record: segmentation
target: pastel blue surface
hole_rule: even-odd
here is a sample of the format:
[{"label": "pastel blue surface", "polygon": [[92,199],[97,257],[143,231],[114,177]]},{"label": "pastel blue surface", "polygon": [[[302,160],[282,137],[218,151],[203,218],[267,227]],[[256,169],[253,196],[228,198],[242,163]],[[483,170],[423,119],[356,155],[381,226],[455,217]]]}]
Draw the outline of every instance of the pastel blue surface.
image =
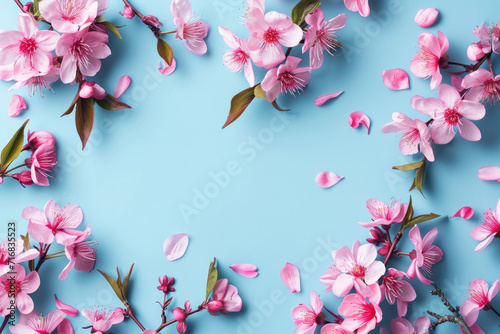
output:
[{"label": "pastel blue surface", "polygon": [[[500,276],[498,261],[500,241],[496,240],[482,252],[473,252],[477,242],[470,237],[470,230],[482,220],[482,211],[497,206],[500,184],[479,180],[476,172],[484,165],[500,165],[499,107],[489,107],[485,118],[477,123],[484,137],[480,142],[468,142],[457,136],[449,146],[434,146],[437,161],[429,166],[425,188],[425,199],[417,192],[408,193],[412,174],[390,170],[392,166],[413,161],[399,152],[397,137],[380,133],[395,111],[419,118],[408,102],[413,95],[437,96],[427,81],[414,77],[409,70],[410,60],[417,51],[417,36],[425,31],[445,33],[450,42],[450,59],[467,63],[466,47],[477,39],[470,31],[479,24],[497,22],[500,2],[454,0],[430,1],[388,0],[371,2],[372,15],[367,19],[346,10],[341,1],[325,1],[323,6],[327,19],[346,11],[348,20],[338,39],[347,46],[334,57],[326,56],[323,68],[313,73],[306,92],[297,97],[279,97],[280,106],[293,109],[286,113],[277,113],[265,100],[254,101],[240,119],[222,131],[231,97],[248,86],[242,74],[231,73],[222,63],[222,53],[227,49],[217,30],[218,24],[232,29],[242,36],[248,36],[240,22],[244,6],[241,0],[192,1],[193,8],[210,26],[207,56],[195,56],[169,35],[178,65],[172,76],[162,76],[156,69],[159,60],[153,35],[138,19],[129,21],[117,14],[123,7],[120,1],[112,1],[106,17],[117,25],[127,25],[120,30],[123,40],[110,36],[111,56],[103,61],[103,69],[95,79],[110,92],[121,75],[128,74],[133,83],[122,99],[134,109],[120,112],[97,111],[94,129],[86,150],[82,152],[72,116],[60,118],[74,96],[76,87],[54,84],[55,95],[27,99],[30,108],[17,118],[7,117],[10,83],[0,82],[0,144],[5,144],[25,119],[30,118],[29,129],[51,131],[57,139],[59,163],[50,187],[21,187],[10,179],[0,186],[0,206],[2,221],[17,220],[20,232],[25,233],[27,223],[20,216],[27,205],[42,208],[47,200],[80,205],[84,213],[84,225],[92,225],[92,239],[99,242],[97,268],[112,274],[117,265],[123,272],[135,263],[129,298],[144,325],[156,329],[160,320],[158,275],[175,276],[174,306],[181,306],[187,298],[196,306],[203,300],[208,264],[217,256],[220,274],[237,286],[245,304],[241,313],[217,318],[204,313],[188,319],[189,333],[249,334],[254,333],[292,333],[295,327],[289,314],[292,307],[309,301],[310,290],[325,290],[319,279],[331,262],[331,250],[368,238],[368,231],[356,223],[370,219],[364,202],[371,197],[386,201],[413,197],[416,214],[435,212],[444,217],[420,227],[425,232],[438,225],[439,235],[436,242],[446,254],[443,261],[435,267],[434,280],[444,289],[452,303],[460,305],[467,296],[467,283],[479,277],[491,283]],[[41,269],[42,286],[34,295],[37,310],[47,312],[55,308],[52,293],[77,308],[91,308],[94,303],[111,309],[121,305],[97,270],[90,273],[72,272],[64,282],[56,278],[66,263],[65,259],[48,261]],[[412,321],[428,309],[446,314],[441,302],[428,294],[429,287],[414,280],[419,297],[409,308],[408,318]],[[167,263],[161,247],[166,237],[175,233],[188,233],[191,242],[183,259]],[[410,90],[395,92],[384,87],[380,73],[384,70],[401,67],[410,73]],[[301,271],[302,293],[291,294],[280,280],[279,271],[287,261],[297,264]],[[167,1],[136,1],[140,11],[157,15],[169,31],[173,26]],[[438,23],[428,29],[419,28],[413,21],[418,9],[436,6],[440,12]],[[12,0],[2,5],[0,29],[15,29],[18,9]],[[345,177],[338,185],[326,190],[315,185],[316,174],[327,169]],[[369,136],[364,128],[352,129],[346,122],[352,111],[364,111],[373,122]],[[255,263],[260,275],[253,280],[238,276],[227,267],[235,263]],[[490,312],[480,314],[479,323],[487,333],[498,330],[499,319]],[[477,210],[471,221],[447,217],[466,204]],[[341,90],[345,93],[320,108],[312,103],[318,95]],[[266,9],[289,13],[295,1],[268,1]],[[114,333],[140,333],[130,319],[112,329]],[[324,291],[320,294],[326,306],[335,311],[342,300]],[[395,315],[395,306],[385,305],[384,329]],[[72,321],[77,333],[88,333],[80,328],[89,324],[80,316]],[[457,332],[455,325],[442,325],[436,333]],[[410,251],[412,246],[406,239],[400,249]],[[403,259],[400,269],[405,270],[410,261]],[[27,97],[26,89],[14,92]],[[257,81],[266,73],[257,71]],[[492,305],[500,308],[498,297]],[[500,70],[497,56],[494,64]],[[174,327],[164,332],[175,333]]]}]

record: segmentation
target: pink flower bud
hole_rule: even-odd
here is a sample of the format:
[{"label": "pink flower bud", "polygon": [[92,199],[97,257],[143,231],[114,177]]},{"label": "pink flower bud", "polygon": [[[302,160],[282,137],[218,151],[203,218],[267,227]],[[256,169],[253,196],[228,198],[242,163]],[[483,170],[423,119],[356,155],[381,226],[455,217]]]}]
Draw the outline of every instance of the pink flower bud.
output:
[{"label": "pink flower bud", "polygon": [[223,303],[220,301],[216,300],[212,300],[207,303],[207,308],[210,313],[215,313],[221,311],[223,308]]},{"label": "pink flower bud", "polygon": [[181,322],[185,321],[186,317],[186,314],[184,310],[179,307],[177,307],[172,310],[173,316],[176,321]]},{"label": "pink flower bud", "polygon": [[470,60],[475,62],[482,58],[485,54],[482,49],[478,44],[479,43],[474,43],[470,45],[467,50],[467,55]]},{"label": "pink flower bud", "polygon": [[151,15],[147,15],[143,18],[143,22],[146,24],[151,25],[157,28],[160,28],[158,27],[163,25],[162,24],[158,19],[157,17]]},{"label": "pink flower bud", "polygon": [[22,110],[27,108],[26,100],[25,102],[24,98],[19,95],[16,94],[11,97],[8,108],[8,112],[9,116],[14,117],[18,116]]},{"label": "pink flower bud", "polygon": [[45,145],[55,146],[55,140],[54,136],[50,133],[46,131],[42,131],[32,132],[28,131],[28,142],[23,148],[23,150],[29,150],[33,151],[37,150],[40,146]]},{"label": "pink flower bud", "polygon": [[79,95],[82,98],[88,98],[93,97],[99,100],[101,100],[105,98],[106,97],[106,93],[104,89],[100,86],[97,83],[88,81],[84,81],[81,86],[80,90]]},{"label": "pink flower bud", "polygon": [[3,179],[4,178],[0,177],[0,184],[3,184]]},{"label": "pink flower bud", "polygon": [[132,19],[135,15],[134,11],[128,6],[125,5],[123,12],[120,12],[118,13],[128,19]]},{"label": "pink flower bud", "polygon": [[22,9],[24,12],[28,12],[32,6],[33,4],[33,2],[29,2],[25,4]]},{"label": "pink flower bud", "polygon": [[425,28],[431,26],[435,21],[439,13],[436,8],[425,8],[427,9],[422,9],[418,11],[415,18],[415,22],[421,27]]},{"label": "pink flower bud", "polygon": [[19,173],[13,174],[12,177],[17,180],[18,180],[21,185],[31,185],[34,183],[31,176],[31,171],[25,170],[24,170]]}]

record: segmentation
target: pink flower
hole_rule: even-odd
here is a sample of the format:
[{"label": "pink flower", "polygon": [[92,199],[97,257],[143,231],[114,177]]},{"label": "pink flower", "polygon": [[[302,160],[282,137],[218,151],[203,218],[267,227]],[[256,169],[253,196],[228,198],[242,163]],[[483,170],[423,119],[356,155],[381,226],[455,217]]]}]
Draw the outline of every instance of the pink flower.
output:
[{"label": "pink flower", "polygon": [[382,300],[381,292],[378,284],[374,284],[370,287],[373,292],[369,298],[370,303],[368,303],[365,297],[359,294],[351,294],[346,296],[338,309],[339,313],[345,317],[344,321],[342,323],[342,327],[352,331],[356,331],[357,334],[366,334],[376,327],[376,326],[382,319],[382,311],[379,305]]},{"label": "pink flower", "polygon": [[61,310],[56,310],[49,312],[44,318],[38,311],[34,310],[28,314],[21,314],[18,323],[14,326],[9,327],[11,333],[16,334],[25,334],[46,333],[48,334],[52,333],[57,329],[57,334],[69,334],[69,332],[61,331],[62,327],[59,327],[65,318],[65,314]]},{"label": "pink flower", "polygon": [[406,275],[402,272],[393,268],[388,268],[388,275],[382,276],[383,282],[381,286],[380,285],[382,295],[384,295],[389,304],[393,305],[397,301],[398,316],[402,317],[406,316],[408,303],[416,299],[416,293],[414,289],[409,282],[404,281],[403,279]]},{"label": "pink flower", "polygon": [[34,151],[29,159],[27,159],[27,165],[31,170],[31,177],[34,183],[41,186],[48,186],[49,184],[48,178],[52,168],[57,164],[57,156],[54,146],[45,144],[41,146],[36,150]]},{"label": "pink flower", "polygon": [[294,323],[297,325],[297,329],[294,332],[294,334],[314,334],[317,324],[324,324],[324,320],[325,316],[321,312],[323,308],[323,304],[315,291],[312,291],[310,295],[312,308],[310,306],[302,304],[293,308],[291,312]]},{"label": "pink flower", "polygon": [[176,39],[180,39],[188,50],[197,55],[204,55],[207,51],[207,46],[204,40],[208,33],[209,27],[206,23],[194,17],[194,13],[192,10],[189,0],[172,0],[170,8],[177,30],[175,37]]},{"label": "pink flower", "polygon": [[390,325],[391,329],[394,334],[428,334],[431,323],[429,318],[426,316],[421,316],[416,319],[413,326],[411,324],[409,321],[403,318],[396,318],[391,321]]},{"label": "pink flower", "polygon": [[[51,91],[50,83],[52,83],[59,80],[59,75],[60,71],[58,67],[52,66],[47,74],[43,74],[33,76],[25,80],[18,81],[8,89],[9,93],[13,89],[18,89],[27,86],[28,88],[28,92],[30,97],[34,95],[38,90],[43,98],[44,96],[44,89]],[[53,63],[56,58],[55,56],[53,59]]]},{"label": "pink flower", "polygon": [[65,254],[69,261],[70,261],[63,270],[59,276],[59,280],[64,280],[67,276],[69,272],[73,268],[78,271],[90,272],[94,267],[96,260],[96,253],[95,249],[89,247],[98,244],[94,241],[84,241],[90,233],[90,227],[86,227],[88,228],[83,232],[72,231],[71,236],[76,233],[77,237],[71,244],[65,246]]},{"label": "pink flower", "polygon": [[351,331],[346,329],[340,325],[335,323],[331,323],[324,325],[321,329],[321,334],[353,334],[355,333]]},{"label": "pink flower", "polygon": [[266,92],[267,97],[270,102],[274,101],[280,93],[288,92],[295,96],[295,93],[300,93],[310,81],[310,67],[297,67],[301,60],[300,58],[289,56],[286,61],[286,63],[281,65],[277,68],[273,68],[267,72],[261,84],[262,89]]},{"label": "pink flower", "polygon": [[19,173],[16,173],[12,174],[12,178],[16,179],[22,186],[35,184],[34,183],[31,176],[31,171],[27,170],[24,170]]},{"label": "pink flower", "polygon": [[[32,298],[28,295],[36,291],[40,285],[40,279],[38,274],[36,271],[32,271],[27,276],[24,267],[15,263],[13,271],[15,274],[6,273],[0,276],[0,286],[4,291],[0,290],[0,294],[7,294],[9,298],[3,301],[11,304],[14,303],[13,298],[15,300],[15,304],[21,314],[27,314],[33,311],[34,305]],[[5,307],[9,305],[1,305]]]},{"label": "pink flower", "polygon": [[392,201],[389,206],[383,202],[373,198],[366,201],[366,207],[372,216],[372,221],[365,223],[359,222],[360,225],[364,227],[373,227],[379,225],[389,225],[395,223],[400,223],[403,219],[406,213],[407,204],[401,204],[401,200],[396,201],[393,205]]},{"label": "pink flower", "polygon": [[81,209],[76,205],[67,204],[61,208],[50,199],[46,204],[43,211],[37,208],[31,206],[24,209],[22,215],[23,219],[29,220],[28,227],[29,235],[35,240],[43,244],[51,244],[55,238],[56,242],[66,246],[73,244],[78,239],[79,235],[75,231],[71,230],[79,226],[83,219],[83,215]]},{"label": "pink flower", "polygon": [[471,232],[471,236],[474,240],[483,241],[477,245],[474,251],[480,251],[484,249],[492,242],[493,238],[500,236],[500,224],[499,220],[500,214],[500,199],[497,203],[496,212],[491,209],[486,210],[483,214],[484,218],[484,223],[480,225],[475,227]]},{"label": "pink flower", "polygon": [[173,285],[175,280],[173,276],[169,279],[166,275],[162,277],[159,277],[159,281],[160,285],[157,288],[158,290],[163,291],[164,294],[175,291],[175,290],[176,289],[171,286]]},{"label": "pink flower", "polygon": [[496,295],[500,289],[500,282],[498,279],[494,281],[491,288],[489,288],[487,283],[481,279],[476,279],[469,283],[469,288],[468,292],[470,296],[462,305],[460,308],[462,314],[467,325],[473,324],[477,321],[480,309],[488,310],[492,307],[490,303]]},{"label": "pink flower", "polygon": [[17,81],[23,81],[35,76],[48,74],[52,67],[52,51],[55,47],[59,37],[59,34],[53,31],[44,30],[40,31],[37,22],[31,14],[18,14],[18,26],[20,31],[4,31],[0,32],[0,65],[8,65],[13,67],[13,79]]},{"label": "pink flower", "polygon": [[123,12],[120,12],[118,13],[128,19],[132,19],[135,15],[135,13],[129,6],[125,5],[124,8]]},{"label": "pink flower", "polygon": [[483,23],[482,27],[477,27],[472,31],[474,35],[478,37],[481,40],[475,44],[481,49],[482,54],[487,54],[491,52],[492,50],[491,42],[492,36],[492,29],[490,29],[487,25]]},{"label": "pink flower", "polygon": [[418,11],[415,17],[415,22],[421,27],[422,27],[426,28],[431,26],[435,21],[439,13],[437,9],[435,8],[425,8],[427,9],[422,9]]},{"label": "pink flower", "polygon": [[62,33],[73,33],[88,26],[93,22],[97,15],[98,9],[98,2],[94,0],[45,0],[39,4],[40,12],[45,20],[47,20],[54,28],[56,30]]},{"label": "pink flower", "polygon": [[24,251],[23,239],[15,239],[15,245],[16,246],[12,247],[12,242],[5,238],[0,244],[0,276],[10,271],[9,263],[11,262],[12,254],[14,254],[14,258],[13,262],[18,264],[27,261],[32,260],[38,257],[39,253],[36,249],[32,249]]},{"label": "pink flower", "polygon": [[313,70],[321,67],[323,62],[323,49],[333,56],[332,50],[333,52],[339,44],[335,39],[337,37],[336,32],[345,26],[347,18],[346,14],[342,13],[325,23],[324,18],[324,14],[321,8],[317,8],[313,12],[306,15],[305,19],[306,23],[310,25],[306,33],[302,53],[304,53],[310,49],[310,64],[311,70]]},{"label": "pink flower", "polygon": [[418,153],[420,148],[421,151],[430,162],[434,161],[434,154],[430,142],[431,135],[428,126],[422,121],[418,119],[413,120],[402,113],[394,112],[392,115],[393,122],[389,123],[382,127],[382,132],[384,133],[397,132],[401,134],[401,138],[399,144],[399,148],[404,155],[412,155]]},{"label": "pink flower", "polygon": [[264,15],[261,11],[250,11],[245,23],[250,33],[250,37],[248,43],[250,50],[257,51],[254,61],[257,65],[268,69],[272,68],[281,63],[286,59],[285,54],[281,45],[288,47],[293,47],[298,45],[303,35],[302,29],[297,25],[292,22],[291,18],[284,14],[273,11],[269,12]]},{"label": "pink flower", "polygon": [[369,5],[368,0],[344,0],[344,3],[346,7],[350,10],[354,12],[359,12],[361,16],[365,17],[369,16],[370,12],[370,8]]},{"label": "pink flower", "polygon": [[384,245],[377,251],[379,255],[385,256],[388,252],[391,244],[387,239],[387,234],[383,232],[378,226],[375,227],[369,230],[369,232],[372,237],[373,238],[367,238],[366,241],[373,244],[378,247],[381,242]]},{"label": "pink flower", "polygon": [[418,225],[416,225],[409,231],[409,238],[415,246],[415,249],[409,254],[412,261],[406,273],[411,280],[416,275],[421,282],[428,285],[434,283],[422,274],[421,269],[430,277],[432,274],[432,266],[442,259],[443,253],[440,248],[432,244],[438,233],[437,227],[434,228],[422,238],[420,232]]},{"label": "pink flower", "polygon": [[22,96],[16,94],[11,97],[11,98],[9,102],[8,112],[9,116],[14,117],[18,116],[22,110],[27,108],[27,106],[26,102]]},{"label": "pink flower", "polygon": [[184,305],[184,309],[177,307],[172,310],[173,316],[174,318],[177,322],[176,328],[179,333],[185,333],[187,329],[186,319],[187,317],[187,313],[191,312],[190,300],[187,300]]},{"label": "pink flower", "polygon": [[23,150],[28,150],[35,151],[43,145],[54,146],[55,146],[55,139],[53,135],[49,132],[45,131],[41,131],[31,132],[28,129],[28,134],[27,139],[28,143],[23,147]]},{"label": "pink flower", "polygon": [[434,119],[430,130],[432,140],[438,144],[447,144],[454,138],[455,134],[453,127],[457,126],[460,136],[468,141],[478,141],[481,137],[480,130],[471,122],[463,117],[473,120],[478,120],[483,118],[485,114],[485,107],[478,102],[472,101],[462,100],[456,89],[448,85],[444,84],[439,87],[439,95],[440,99],[432,98],[424,99],[418,96],[412,97],[412,105],[417,111]]},{"label": "pink flower", "polygon": [[206,308],[211,315],[218,315],[217,313],[225,314],[225,312],[240,312],[242,305],[242,301],[235,286],[228,284],[228,279],[219,279],[215,285],[212,294],[212,296],[208,302],[204,304],[204,308]]},{"label": "pink flower", "polygon": [[492,104],[497,104],[500,100],[500,75],[493,77],[493,75],[490,71],[483,69],[479,69],[464,77],[462,84],[463,88],[471,90],[466,94],[466,99],[476,101],[483,103],[488,101]]},{"label": "pink flower", "polygon": [[440,73],[440,59],[445,54],[449,47],[449,42],[445,35],[438,31],[438,38],[431,33],[422,33],[418,38],[419,51],[413,58],[410,65],[410,70],[415,76],[425,78],[432,76],[430,87],[433,89],[437,88],[441,82],[442,76]]},{"label": "pink flower", "polygon": [[121,323],[124,319],[123,310],[118,307],[114,309],[114,311],[110,312],[106,309],[94,307],[92,311],[84,309],[81,312],[85,319],[91,323],[92,327],[92,333],[97,334],[103,334],[109,330],[113,325]]},{"label": "pink flower", "polygon": [[255,82],[254,73],[250,57],[251,56],[251,52],[248,47],[247,41],[246,39],[237,37],[232,31],[226,28],[219,26],[219,32],[230,49],[224,53],[223,59],[225,67],[228,67],[231,72],[241,72],[242,69],[244,69],[245,78],[246,78],[250,86],[254,86]]},{"label": "pink flower", "polygon": [[100,100],[104,99],[107,95],[105,91],[101,86],[96,83],[92,81],[83,81],[79,92],[79,96],[82,98],[88,98],[93,97],[96,99]]},{"label": "pink flower", "polygon": [[107,45],[108,41],[108,34],[97,31],[88,31],[88,28],[74,33],[68,33],[63,35],[59,40],[56,47],[56,55],[63,58],[60,71],[61,81],[64,83],[70,83],[75,80],[78,69],[83,76],[94,76],[100,70],[101,64],[101,60],[109,56],[112,53]]},{"label": "pink flower", "polygon": [[333,284],[332,291],[336,296],[341,297],[346,295],[355,287],[356,291],[364,295],[370,295],[370,286],[376,283],[381,276],[385,273],[385,265],[380,261],[376,261],[377,253],[375,246],[371,244],[366,244],[360,245],[360,241],[355,241],[351,251],[346,245],[332,253],[336,267],[340,270],[341,274],[337,278]]}]

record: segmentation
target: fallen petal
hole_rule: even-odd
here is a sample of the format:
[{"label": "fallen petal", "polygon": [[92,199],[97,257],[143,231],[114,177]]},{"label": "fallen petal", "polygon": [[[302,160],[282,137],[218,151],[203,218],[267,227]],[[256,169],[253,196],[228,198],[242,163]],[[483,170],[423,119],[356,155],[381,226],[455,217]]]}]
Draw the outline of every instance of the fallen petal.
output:
[{"label": "fallen petal", "polygon": [[409,77],[406,71],[402,69],[398,68],[396,69],[386,70],[382,72],[382,76],[384,84],[390,89],[395,90],[403,90],[409,88]]},{"label": "fallen petal", "polygon": [[354,128],[358,128],[360,124],[364,125],[367,129],[369,135],[370,127],[370,121],[368,117],[363,113],[358,111],[351,113],[348,120],[349,125]]},{"label": "fallen petal", "polygon": [[318,185],[323,188],[329,188],[336,184],[341,180],[343,179],[343,176],[338,176],[334,173],[330,171],[325,171],[321,172],[317,175],[315,180]]},{"label": "fallen petal", "polygon": [[163,67],[162,69],[161,61],[159,62],[158,69],[163,75],[169,75],[174,72],[174,71],[176,68],[176,63],[175,59],[172,59],[172,64],[169,66],[164,60],[163,63]]},{"label": "fallen petal", "polygon": [[341,93],[342,95],[343,91],[337,91],[339,92],[335,92],[326,94],[319,96],[314,100],[314,104],[317,106],[321,106],[322,105],[329,100],[338,97]]},{"label": "fallen petal", "polygon": [[468,220],[469,219],[473,216],[474,212],[474,211],[471,207],[465,206],[458,210],[455,214],[451,216],[451,218],[456,217],[461,217]]},{"label": "fallen petal", "polygon": [[435,8],[425,8],[427,9],[422,9],[418,11],[415,17],[415,22],[421,27],[427,28],[433,24],[434,24],[439,13],[437,9]]},{"label": "fallen petal", "polygon": [[285,266],[281,269],[280,275],[281,279],[283,282],[289,289],[292,293],[299,292],[300,292],[301,288],[300,287],[300,275],[299,270],[296,265],[287,262]]},{"label": "fallen petal", "polygon": [[243,276],[246,277],[252,278],[257,276],[258,274],[257,268],[255,265],[251,264],[235,264],[229,267],[238,274]]},{"label": "fallen petal", "polygon": [[75,333],[70,321],[66,318],[61,321],[61,322],[57,327],[57,333],[62,334],[73,334]]},{"label": "fallen petal", "polygon": [[75,317],[79,312],[78,310],[71,306],[61,302],[55,294],[54,294],[56,305],[58,309],[67,315],[73,317]]},{"label": "fallen petal", "polygon": [[489,165],[490,166],[485,166],[480,168],[478,172],[478,177],[483,180],[492,181],[500,181],[500,167]]},{"label": "fallen petal", "polygon": [[129,86],[131,82],[131,78],[127,75],[123,75],[118,81],[114,89],[113,97],[118,98],[126,91]]},{"label": "fallen petal", "polygon": [[187,248],[189,241],[187,234],[177,234],[169,236],[164,243],[163,250],[168,261],[173,261],[183,256]]},{"label": "fallen petal", "polygon": [[16,94],[11,97],[8,108],[8,115],[11,117],[15,117],[19,115],[21,111],[22,110],[27,108],[27,106],[26,102],[22,96]]}]

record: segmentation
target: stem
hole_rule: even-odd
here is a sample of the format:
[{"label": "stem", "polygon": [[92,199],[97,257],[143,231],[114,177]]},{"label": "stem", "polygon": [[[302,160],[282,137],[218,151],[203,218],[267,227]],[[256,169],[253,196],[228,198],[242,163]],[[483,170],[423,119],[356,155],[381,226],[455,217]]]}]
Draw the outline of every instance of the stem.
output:
[{"label": "stem", "polygon": [[127,302],[125,305],[127,308],[124,314],[129,316],[139,327],[142,331],[143,331],[147,330],[145,328],[135,316],[132,309],[130,304]]},{"label": "stem", "polygon": [[401,240],[403,233],[402,231],[399,231],[395,237],[384,260],[384,264],[385,266],[393,254],[396,247],[397,243]]},{"label": "stem", "polygon": [[495,76],[492,65],[491,57],[488,58],[489,69],[490,67],[490,71],[492,74],[494,78]]},{"label": "stem", "polygon": [[0,333],[2,333],[7,324],[9,319],[10,319],[10,315],[6,316],[5,317],[5,318],[0,328]]},{"label": "stem", "polygon": [[13,168],[10,169],[5,172],[5,174],[7,174],[12,171],[19,168],[26,166],[28,165],[25,163],[23,164],[22,164]]},{"label": "stem", "polygon": [[289,55],[292,50],[292,49],[293,48],[289,47],[286,52],[285,56],[287,59]]},{"label": "stem", "polygon": [[[14,0],[15,2],[22,11],[24,12],[24,8],[23,10],[24,5],[18,0]],[[0,332],[1,334],[1,330]]]},{"label": "stem", "polygon": [[51,245],[52,244],[49,244],[45,246],[45,248],[40,256],[40,258],[37,265],[35,269],[36,272],[38,272],[41,266],[45,261],[47,258],[47,253]]},{"label": "stem", "polygon": [[127,0],[123,0],[123,2],[124,2],[126,6],[130,7],[138,17],[142,20],[143,20],[145,16],[141,13]]},{"label": "stem", "polygon": [[433,295],[439,296],[444,305],[445,305],[452,314],[452,315],[441,316],[435,313],[428,311],[427,312],[438,320],[430,326],[434,329],[436,326],[445,322],[451,322],[459,324],[465,334],[474,334],[471,330],[467,325],[462,317],[459,312],[459,307],[453,307],[448,300],[440,288],[434,283],[432,284],[435,289],[431,291],[432,296]]},{"label": "stem", "polygon": [[500,317],[500,313],[493,308],[493,306],[490,306],[490,309],[499,317]]},{"label": "stem", "polygon": [[[159,332],[166,327],[176,322],[178,322],[174,319],[173,319],[169,321],[161,324],[156,330],[156,332]],[[191,315],[199,312],[203,310],[203,308],[201,305],[197,307],[199,308],[188,313],[186,313],[186,318]]]},{"label": "stem", "polygon": [[160,31],[159,34],[170,34],[178,32],[176,31],[178,30],[173,30],[171,31]]},{"label": "stem", "polygon": [[461,66],[467,69],[471,68],[471,65],[469,65],[461,63],[456,62],[448,61],[448,64],[453,65]]}]

